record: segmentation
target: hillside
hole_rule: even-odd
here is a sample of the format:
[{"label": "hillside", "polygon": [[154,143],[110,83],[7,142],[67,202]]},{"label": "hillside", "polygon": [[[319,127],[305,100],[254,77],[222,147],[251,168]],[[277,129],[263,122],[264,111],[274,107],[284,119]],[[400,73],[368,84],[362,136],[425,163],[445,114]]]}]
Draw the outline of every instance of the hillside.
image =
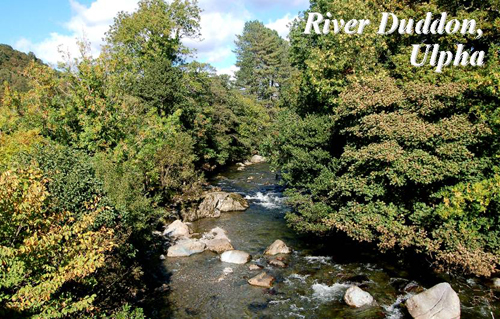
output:
[{"label": "hillside", "polygon": [[[26,54],[14,49],[10,46],[5,44],[0,44],[0,83],[9,82],[10,85],[18,91],[27,91],[28,87],[28,81],[22,74],[25,67],[33,60],[42,63],[33,53]],[[3,95],[3,88],[0,92],[0,99]]]}]

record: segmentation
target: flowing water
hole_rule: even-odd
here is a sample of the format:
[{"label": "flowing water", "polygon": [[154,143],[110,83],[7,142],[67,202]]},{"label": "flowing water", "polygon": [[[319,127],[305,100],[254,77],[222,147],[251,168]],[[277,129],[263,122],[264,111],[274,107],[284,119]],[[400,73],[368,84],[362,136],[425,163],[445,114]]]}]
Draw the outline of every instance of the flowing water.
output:
[{"label": "flowing water", "polygon": [[[282,194],[275,177],[266,163],[247,167],[243,172],[232,168],[215,178],[211,184],[227,191],[241,193],[251,204],[246,212],[224,213],[219,219],[205,219],[193,223],[194,232],[201,234],[215,227],[224,228],[236,249],[246,251],[253,256],[252,262],[264,266],[264,270],[275,277],[276,281],[272,290],[250,286],[246,281],[260,272],[248,270],[249,264],[241,265],[222,263],[216,253],[207,252],[184,258],[167,258],[163,264],[170,275],[169,290],[165,296],[165,304],[170,305],[160,315],[164,317],[183,318],[402,318],[410,318],[402,305],[407,298],[418,291],[418,286],[428,288],[442,281],[448,281],[459,295],[462,303],[462,318],[500,318],[500,307],[490,281],[473,278],[457,277],[434,273],[426,267],[425,263],[403,262],[391,255],[386,255],[343,238],[314,238],[299,235],[287,227],[284,216],[288,209],[284,204]],[[267,265],[263,252],[276,238],[285,241],[294,251],[286,260],[288,268],[277,268]],[[356,284],[372,294],[379,305],[353,310],[343,302],[344,291],[352,284]]]}]

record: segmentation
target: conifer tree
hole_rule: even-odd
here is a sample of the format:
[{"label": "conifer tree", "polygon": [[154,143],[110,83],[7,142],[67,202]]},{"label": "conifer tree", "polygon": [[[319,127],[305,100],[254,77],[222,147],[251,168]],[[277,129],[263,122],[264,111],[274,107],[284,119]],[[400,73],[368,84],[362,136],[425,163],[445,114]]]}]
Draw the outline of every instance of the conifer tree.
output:
[{"label": "conifer tree", "polygon": [[255,95],[258,100],[262,101],[268,106],[273,105],[279,98],[282,90],[290,76],[291,69],[288,58],[289,43],[279,36],[277,32],[266,27],[262,22],[256,21],[251,21],[246,23],[242,35],[237,36],[235,52],[237,56],[237,61],[236,66],[240,68],[236,73],[236,85],[250,94]]}]

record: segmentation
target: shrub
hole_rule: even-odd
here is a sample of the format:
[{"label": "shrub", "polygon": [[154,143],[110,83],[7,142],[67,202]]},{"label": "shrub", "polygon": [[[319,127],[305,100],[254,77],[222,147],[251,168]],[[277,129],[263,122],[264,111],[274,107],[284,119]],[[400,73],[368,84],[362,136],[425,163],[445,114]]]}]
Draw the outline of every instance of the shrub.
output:
[{"label": "shrub", "polygon": [[46,203],[49,196],[46,186],[47,181],[38,170],[5,171],[0,177],[0,303],[6,317],[16,315],[49,318],[65,317],[80,313],[92,313],[95,296],[81,287],[91,287],[93,284],[92,275],[106,263],[106,257],[115,246],[113,242],[114,230],[104,227],[93,229],[96,216],[104,209],[91,204],[78,220],[73,213],[47,210]]}]

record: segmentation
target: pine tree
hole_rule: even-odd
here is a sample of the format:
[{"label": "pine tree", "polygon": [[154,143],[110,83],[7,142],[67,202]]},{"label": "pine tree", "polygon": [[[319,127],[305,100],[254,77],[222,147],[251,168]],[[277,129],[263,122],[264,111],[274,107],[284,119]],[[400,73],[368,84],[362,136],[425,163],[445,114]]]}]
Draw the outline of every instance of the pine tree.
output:
[{"label": "pine tree", "polygon": [[291,67],[288,61],[288,54],[289,46],[288,42],[281,38],[277,32],[266,27],[260,21],[250,21],[245,24],[243,34],[237,36],[235,52],[237,56],[237,61],[236,66],[240,68],[236,73],[236,85],[244,90],[248,93],[256,96],[258,100],[263,101],[267,106],[271,106],[279,99],[282,89],[289,78],[291,71]]}]

